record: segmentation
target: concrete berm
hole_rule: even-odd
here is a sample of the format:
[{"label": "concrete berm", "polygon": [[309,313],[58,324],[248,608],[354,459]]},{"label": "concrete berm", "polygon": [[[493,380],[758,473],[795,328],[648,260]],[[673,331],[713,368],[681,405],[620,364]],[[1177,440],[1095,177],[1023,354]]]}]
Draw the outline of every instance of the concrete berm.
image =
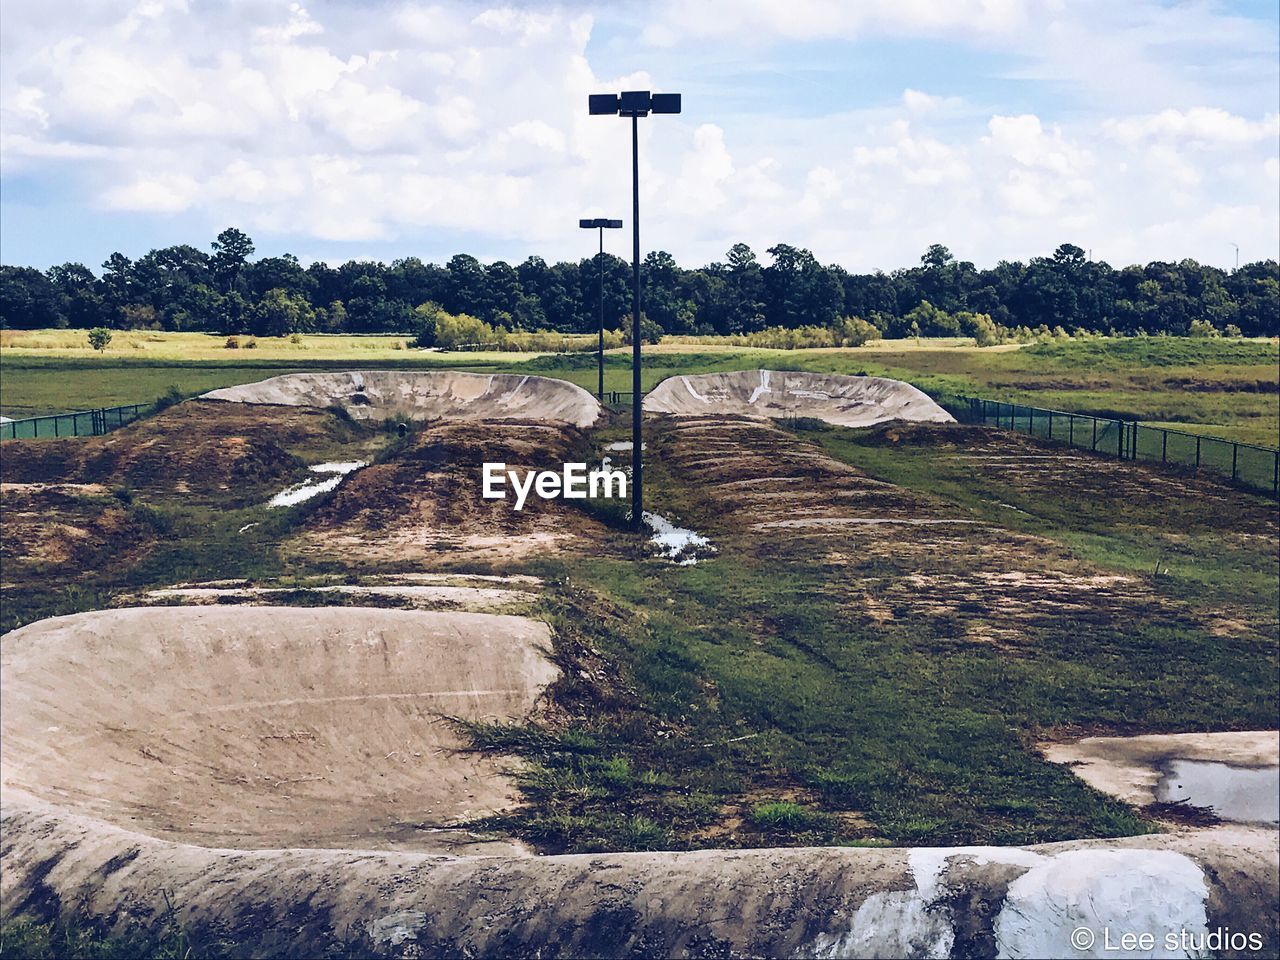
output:
[{"label": "concrete berm", "polygon": [[808,372],[758,370],[671,377],[661,382],[644,400],[644,412],[686,416],[729,415],[766,419],[803,417],[817,419],[840,426],[863,427],[894,420],[943,423],[953,422],[953,417],[917,388],[900,381],[876,377],[831,375]]},{"label": "concrete berm", "polygon": [[257,382],[214,390],[200,396],[201,400],[254,404],[344,408],[355,419],[378,420],[401,415],[417,421],[444,418],[473,420],[498,419],[561,421],[581,428],[592,425],[601,411],[595,396],[567,381],[542,377],[507,374],[484,374],[442,370],[417,372],[383,371],[323,372],[288,374]]}]

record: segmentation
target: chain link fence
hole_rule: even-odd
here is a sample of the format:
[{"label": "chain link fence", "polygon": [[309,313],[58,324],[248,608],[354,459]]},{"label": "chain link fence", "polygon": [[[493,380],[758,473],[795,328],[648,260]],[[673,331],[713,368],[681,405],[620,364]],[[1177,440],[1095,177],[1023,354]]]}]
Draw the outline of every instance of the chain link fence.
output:
[{"label": "chain link fence", "polygon": [[959,395],[939,400],[961,421],[995,426],[1125,459],[1158,462],[1218,473],[1251,490],[1280,495],[1280,450],[1268,447],[1121,420]]},{"label": "chain link fence", "polygon": [[0,422],[0,440],[89,436],[101,435],[150,413],[155,408],[155,404],[135,404]]}]

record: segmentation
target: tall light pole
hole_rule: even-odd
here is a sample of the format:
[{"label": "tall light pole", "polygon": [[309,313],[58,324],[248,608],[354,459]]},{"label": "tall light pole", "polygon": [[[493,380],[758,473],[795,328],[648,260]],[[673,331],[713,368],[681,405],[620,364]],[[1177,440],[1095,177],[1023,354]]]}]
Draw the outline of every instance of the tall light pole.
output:
[{"label": "tall light pole", "polygon": [[1230,245],[1234,247],[1235,251],[1235,270],[1239,270],[1239,245],[1235,243],[1230,243]]},{"label": "tall light pole", "polygon": [[603,230],[623,227],[623,221],[619,219],[593,218],[595,219],[580,219],[579,226],[584,229],[599,229],[599,252],[598,256],[600,289],[599,306],[598,376],[598,399],[603,403],[604,385],[604,272],[603,249]]},{"label": "tall light pole", "polygon": [[633,376],[632,525],[638,528],[643,523],[642,456],[641,321],[641,296],[638,163],[638,119],[651,114],[679,114],[681,110],[681,94],[653,94],[648,91],[631,91],[618,94],[589,95],[589,114],[630,117],[632,121],[633,225]]}]

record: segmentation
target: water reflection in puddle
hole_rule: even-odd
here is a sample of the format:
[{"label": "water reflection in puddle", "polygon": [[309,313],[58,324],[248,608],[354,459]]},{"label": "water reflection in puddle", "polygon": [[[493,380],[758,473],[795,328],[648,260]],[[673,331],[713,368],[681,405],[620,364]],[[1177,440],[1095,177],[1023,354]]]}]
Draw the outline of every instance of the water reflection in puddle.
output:
[{"label": "water reflection in puddle", "polygon": [[1237,767],[1217,762],[1175,759],[1170,762],[1167,772],[1156,787],[1156,799],[1160,801],[1185,801],[1196,806],[1212,807],[1221,819],[1242,823],[1277,824],[1280,820],[1280,767],[1250,768]]}]

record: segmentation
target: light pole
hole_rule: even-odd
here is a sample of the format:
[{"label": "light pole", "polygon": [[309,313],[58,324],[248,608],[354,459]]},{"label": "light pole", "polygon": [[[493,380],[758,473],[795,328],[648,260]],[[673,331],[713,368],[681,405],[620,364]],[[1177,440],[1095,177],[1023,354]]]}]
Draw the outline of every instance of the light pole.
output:
[{"label": "light pole", "polygon": [[589,95],[589,114],[630,117],[632,121],[633,225],[633,376],[632,525],[637,528],[643,524],[642,462],[641,319],[641,296],[638,163],[638,119],[651,114],[679,114],[681,110],[681,94],[653,94],[648,91],[632,91],[619,94]]},{"label": "light pole", "polygon": [[1238,271],[1239,267],[1239,245],[1235,243],[1230,243],[1230,245],[1234,247],[1235,251],[1235,270]]},{"label": "light pole", "polygon": [[598,399],[603,403],[604,371],[604,273],[603,248],[603,230],[623,227],[623,221],[619,219],[593,218],[595,219],[580,219],[579,226],[584,229],[599,229],[599,275],[600,289],[598,359]]}]

